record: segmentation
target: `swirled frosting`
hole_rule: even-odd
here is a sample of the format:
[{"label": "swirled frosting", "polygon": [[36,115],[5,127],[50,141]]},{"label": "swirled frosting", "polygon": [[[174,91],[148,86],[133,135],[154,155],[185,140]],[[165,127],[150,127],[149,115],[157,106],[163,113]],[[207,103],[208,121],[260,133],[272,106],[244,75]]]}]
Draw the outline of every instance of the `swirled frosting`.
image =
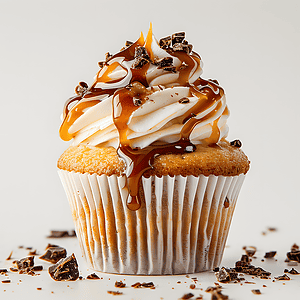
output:
[{"label": "swirled frosting", "polygon": [[105,147],[111,146],[117,148],[119,156],[125,160],[127,167],[126,175],[129,181],[129,193],[137,204],[137,183],[142,174],[146,169],[151,168],[151,160],[155,155],[170,152],[181,153],[193,151],[195,144],[214,144],[227,136],[228,128],[226,122],[229,115],[223,90],[215,80],[205,80],[200,77],[202,73],[202,62],[200,56],[192,50],[192,46],[185,40],[185,34],[181,32],[162,39],[158,42],[153,35],[151,26],[145,41],[143,35],[134,43],[126,42],[126,47],[113,56],[107,53],[106,62],[99,63],[100,69],[93,84],[89,88],[86,83],[80,82],[75,90],[77,95],[69,99],[65,106],[62,124],[60,130],[60,135],[63,140],[73,140],[74,145],[82,143],[87,145]]}]

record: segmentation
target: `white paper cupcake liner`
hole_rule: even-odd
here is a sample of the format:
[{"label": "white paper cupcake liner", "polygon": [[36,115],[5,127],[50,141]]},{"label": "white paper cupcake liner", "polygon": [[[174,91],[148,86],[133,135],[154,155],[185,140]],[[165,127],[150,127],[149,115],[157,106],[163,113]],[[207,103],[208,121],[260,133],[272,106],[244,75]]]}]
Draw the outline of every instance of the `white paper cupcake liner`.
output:
[{"label": "white paper cupcake liner", "polygon": [[124,177],[84,174],[58,170],[70,204],[77,234],[82,252],[90,268],[99,271],[111,273],[148,275],[179,274],[195,273],[212,269],[220,265],[231,221],[237,198],[245,176],[244,174],[232,177],[216,176],[212,175],[195,177],[170,176],[142,178],[144,197],[141,208],[136,211],[131,211],[127,208],[126,203],[128,192]]}]

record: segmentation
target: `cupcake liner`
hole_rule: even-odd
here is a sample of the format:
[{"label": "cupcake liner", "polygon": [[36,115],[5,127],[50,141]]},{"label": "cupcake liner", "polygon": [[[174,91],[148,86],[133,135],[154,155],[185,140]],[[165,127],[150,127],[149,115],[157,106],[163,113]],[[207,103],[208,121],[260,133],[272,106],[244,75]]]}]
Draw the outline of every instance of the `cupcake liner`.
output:
[{"label": "cupcake liner", "polygon": [[243,182],[245,175],[229,177],[211,175],[207,177],[202,175],[198,177],[190,176],[170,176],[142,178],[142,189],[143,199],[141,208],[136,211],[130,211],[125,204],[128,194],[125,176],[121,177],[114,176],[84,174],[60,170],[58,171],[68,198],[77,234],[82,252],[90,268],[99,271],[111,273],[148,275],[181,274],[193,273],[210,270],[220,265],[236,201]]}]

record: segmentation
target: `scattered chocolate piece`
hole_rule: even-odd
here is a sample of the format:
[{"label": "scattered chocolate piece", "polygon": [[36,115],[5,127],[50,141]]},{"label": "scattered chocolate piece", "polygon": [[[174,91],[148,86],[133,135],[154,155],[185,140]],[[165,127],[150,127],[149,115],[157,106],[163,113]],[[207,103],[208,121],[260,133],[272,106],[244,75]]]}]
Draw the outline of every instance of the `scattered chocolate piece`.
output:
[{"label": "scattered chocolate piece", "polygon": [[266,252],[264,256],[264,258],[272,258],[276,255],[277,251],[269,251],[271,252]]},{"label": "scattered chocolate piece", "polygon": [[294,252],[298,251],[299,250],[299,246],[295,243],[294,243],[291,248],[291,251]]},{"label": "scattered chocolate piece", "polygon": [[224,201],[224,205],[223,203],[224,207],[224,208],[228,208],[230,205],[230,203],[228,198],[227,195]]},{"label": "scattered chocolate piece", "polygon": [[40,287],[38,287],[37,290],[42,290],[42,288]]},{"label": "scattered chocolate piece", "polygon": [[173,62],[173,58],[171,57],[164,57],[160,59],[155,61],[155,63],[158,67],[159,68],[169,67],[172,66]]},{"label": "scattered chocolate piece", "polygon": [[172,36],[172,43],[173,47],[176,43],[182,43],[184,41],[185,37],[185,32],[177,32],[179,33],[174,33]]},{"label": "scattered chocolate piece", "polygon": [[141,285],[141,283],[139,282],[137,282],[133,284],[130,286],[134,288],[139,288]]},{"label": "scattered chocolate piece", "polygon": [[70,231],[60,230],[52,230],[51,229],[49,237],[48,235],[47,238],[59,238],[72,237],[76,237],[76,232],[73,230],[69,232]]},{"label": "scattered chocolate piece", "polygon": [[42,271],[43,270],[43,266],[41,265],[37,266],[34,266],[30,268],[32,272],[33,271],[35,272]]},{"label": "scattered chocolate piece", "polygon": [[33,256],[34,255],[38,255],[37,252],[37,250],[32,250],[34,251],[29,251],[28,255]]},{"label": "scattered chocolate piece", "polygon": [[272,232],[278,231],[277,230],[277,228],[273,227],[268,227],[267,229]]},{"label": "scattered chocolate piece", "polygon": [[160,39],[159,44],[160,48],[164,49],[168,49],[166,48],[170,47],[172,40],[171,36],[166,36],[168,37],[162,38]]},{"label": "scattered chocolate piece", "polygon": [[291,261],[295,261],[300,262],[300,251],[298,250],[292,250],[291,252],[287,252],[287,254],[286,254],[288,259]]},{"label": "scattered chocolate piece", "polygon": [[205,291],[205,292],[210,293],[214,291],[217,291],[222,289],[223,288],[219,285],[215,287],[209,286]]},{"label": "scattered chocolate piece", "polygon": [[11,280],[3,280],[2,283],[11,283]]},{"label": "scattered chocolate piece", "polygon": [[89,275],[85,278],[92,280],[99,280],[100,279],[98,275],[94,273],[93,273]]},{"label": "scattered chocolate piece", "polygon": [[230,144],[230,145],[238,148],[242,147],[242,144],[240,140],[233,140],[235,141],[231,141]]},{"label": "scattered chocolate piece", "polygon": [[285,268],[284,273],[288,273],[294,275],[299,275],[300,274],[296,269],[292,268],[291,270],[286,269]]},{"label": "scattered chocolate piece", "polygon": [[121,281],[116,281],[115,283],[115,287],[120,288],[122,288],[126,287],[126,284]]},{"label": "scattered chocolate piece", "polygon": [[67,256],[67,252],[65,248],[61,247],[48,247],[44,255],[40,256],[39,259],[44,260],[50,262],[54,264],[58,262],[61,259],[66,257]]},{"label": "scattered chocolate piece", "polygon": [[290,280],[290,277],[285,274],[277,277],[273,277],[277,280]]},{"label": "scattered chocolate piece", "polygon": [[121,295],[124,293],[117,291],[107,291],[108,294],[117,295]]},{"label": "scattered chocolate piece", "polygon": [[9,255],[6,259],[7,260],[11,260],[12,258],[13,251],[11,251]]},{"label": "scattered chocolate piece", "polygon": [[0,275],[4,275],[9,271],[7,269],[0,269]]},{"label": "scattered chocolate piece", "polygon": [[196,287],[196,285],[194,284],[190,284],[190,289],[195,289]]},{"label": "scattered chocolate piece", "polygon": [[217,272],[215,272],[215,275],[218,281],[221,282],[228,283],[228,282],[236,280],[238,277],[238,273],[232,268],[227,268],[223,267]]},{"label": "scattered chocolate piece", "polygon": [[244,250],[245,250],[247,256],[249,257],[253,257],[256,252],[257,248],[253,246],[247,246],[249,247],[244,246],[243,249]]},{"label": "scattered chocolate piece", "polygon": [[193,297],[195,295],[191,293],[186,293],[188,294],[184,294],[180,299],[189,299]]},{"label": "scattered chocolate piece", "polygon": [[15,260],[13,263],[16,267],[19,270],[23,270],[29,267],[33,267],[34,265],[34,256],[28,256],[30,257],[26,257],[19,260]]},{"label": "scattered chocolate piece", "polygon": [[17,268],[11,267],[10,270],[12,272],[18,272],[19,270]]},{"label": "scattered chocolate piece", "polygon": [[253,294],[259,295],[260,293],[261,295],[261,291],[258,289],[255,289],[251,290]]},{"label": "scattered chocolate piece", "polygon": [[66,258],[63,258],[54,265],[50,266],[48,270],[49,273],[51,277],[52,278],[56,281],[63,281],[61,280],[70,281],[74,281],[78,279],[79,275],[78,266],[77,261],[74,254]]},{"label": "scattered chocolate piece", "polygon": [[154,287],[154,283],[153,282],[149,282],[147,283],[145,282],[141,284],[141,286],[146,288],[150,288]]},{"label": "scattered chocolate piece", "polygon": [[190,49],[191,48],[187,45],[185,45],[181,43],[177,43],[173,45],[173,51],[186,51],[184,52],[189,53]]}]

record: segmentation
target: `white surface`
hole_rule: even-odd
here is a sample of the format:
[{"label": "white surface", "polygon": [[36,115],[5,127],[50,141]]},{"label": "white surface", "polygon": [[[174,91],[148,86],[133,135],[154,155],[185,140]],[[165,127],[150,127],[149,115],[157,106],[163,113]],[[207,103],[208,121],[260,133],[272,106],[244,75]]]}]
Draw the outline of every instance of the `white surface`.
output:
[{"label": "white surface", "polygon": [[[47,242],[44,237],[52,229],[72,229],[73,225],[67,201],[56,171],[56,159],[68,145],[58,138],[58,131],[63,104],[72,93],[79,80],[91,84],[98,69],[97,62],[103,60],[106,52],[116,53],[127,40],[136,40],[142,30],[146,35],[151,21],[157,39],[178,31],[185,31],[187,39],[201,56],[204,62],[203,78],[216,78],[225,89],[231,115],[229,119],[229,140],[241,139],[244,149],[251,161],[251,168],[241,192],[233,222],[223,263],[230,266],[241,256],[243,245],[254,245],[258,247],[258,264],[272,271],[272,276],[282,275],[286,253],[294,242],[300,244],[299,234],[297,230],[300,204],[298,188],[300,164],[298,154],[299,121],[298,116],[300,105],[298,93],[300,58],[300,45],[299,40],[300,26],[298,1],[179,1],[165,2],[159,1],[143,4],[136,0],[115,2],[103,1],[22,1],[2,0],[0,14],[1,47],[0,52],[1,111],[0,126],[1,147],[0,151],[2,172],[0,184],[1,190],[0,267],[5,266],[4,258],[21,244],[37,247],[41,253]],[[49,277],[45,271],[41,276],[32,278],[25,275],[22,284],[16,285],[20,275],[11,275],[12,285],[0,285],[1,298],[16,299],[28,292],[33,298],[54,299],[64,298],[80,299],[99,297],[119,297],[106,295],[106,289],[112,289],[115,276],[100,282],[79,281],[74,283],[55,283]],[[293,276],[291,281],[286,283],[267,281],[263,296],[253,295],[249,290],[261,286],[261,280],[255,285],[226,285],[224,292],[232,299],[252,299],[259,297],[266,299],[280,299],[292,295],[300,285],[300,277]],[[152,298],[176,299],[188,290],[189,281],[185,284],[176,284],[178,277],[155,277],[144,281],[153,281],[158,285],[156,290],[138,290],[126,289],[120,299],[140,299],[143,291],[143,299]],[[278,250],[277,262],[263,263],[259,261],[265,251]],[[213,284],[214,277],[212,273],[197,274],[203,288]],[[64,242],[69,251],[80,255],[77,242],[73,240]],[[278,231],[262,237],[261,232],[269,226],[278,227]],[[80,270],[87,275],[84,263],[80,262]],[[128,282],[143,280],[129,277]],[[43,291],[37,291],[38,284],[43,287]]]}]

